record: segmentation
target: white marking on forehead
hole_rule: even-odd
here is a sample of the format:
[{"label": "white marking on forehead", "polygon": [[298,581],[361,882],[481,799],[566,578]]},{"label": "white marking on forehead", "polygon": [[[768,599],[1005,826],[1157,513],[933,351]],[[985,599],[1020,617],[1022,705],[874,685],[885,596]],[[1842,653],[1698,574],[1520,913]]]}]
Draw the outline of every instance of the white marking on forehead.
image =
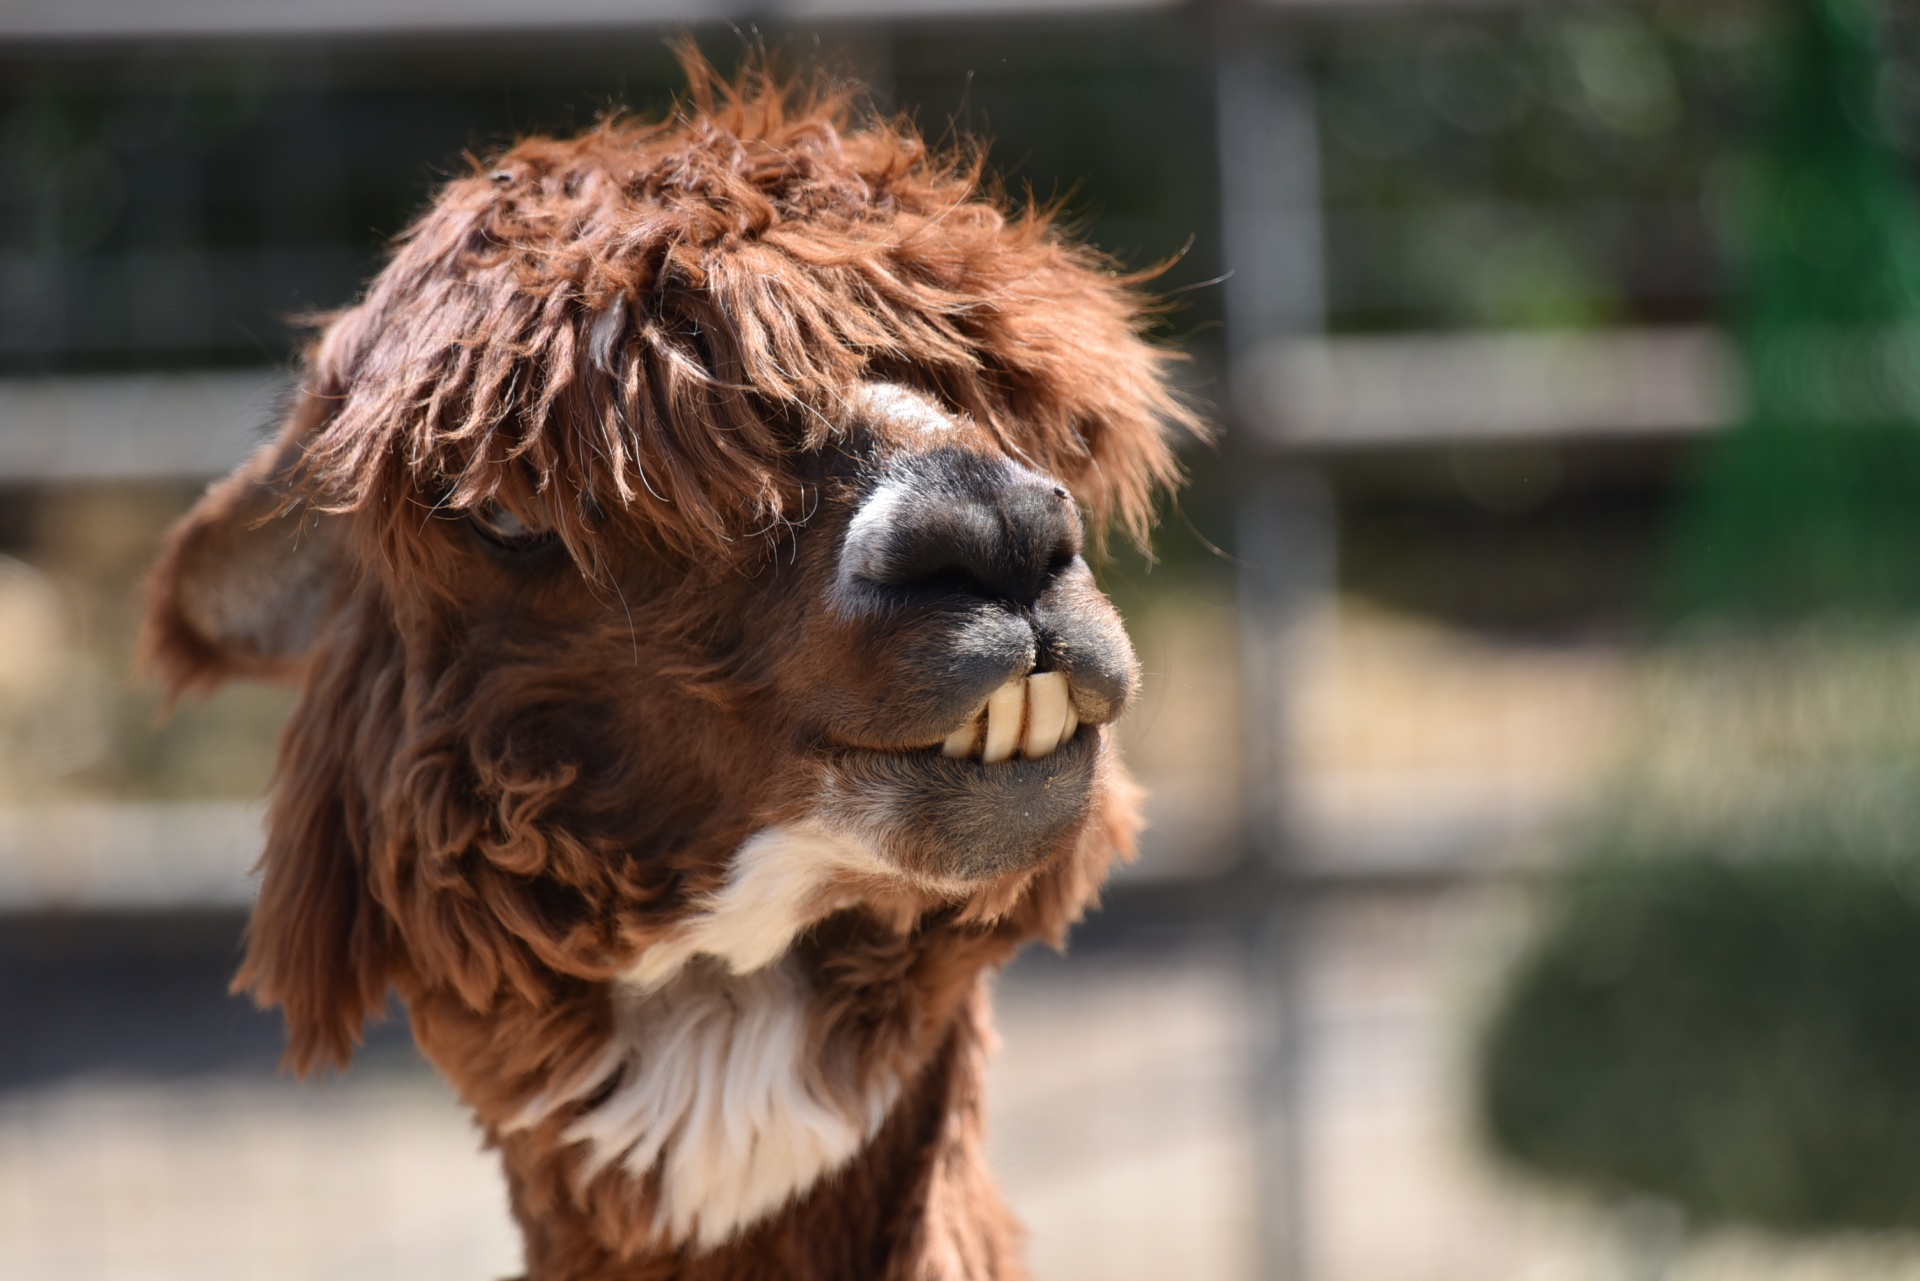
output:
[{"label": "white marking on forehead", "polygon": [[856,407],[868,416],[878,421],[910,427],[922,433],[937,434],[951,432],[955,426],[954,418],[922,394],[895,383],[867,383],[854,396]]},{"label": "white marking on forehead", "polygon": [[910,477],[896,473],[883,480],[864,500],[850,519],[842,541],[838,576],[843,590],[856,578],[881,572],[882,565],[866,563],[872,557],[860,554],[863,549],[875,549],[886,546],[881,532],[920,496]]}]

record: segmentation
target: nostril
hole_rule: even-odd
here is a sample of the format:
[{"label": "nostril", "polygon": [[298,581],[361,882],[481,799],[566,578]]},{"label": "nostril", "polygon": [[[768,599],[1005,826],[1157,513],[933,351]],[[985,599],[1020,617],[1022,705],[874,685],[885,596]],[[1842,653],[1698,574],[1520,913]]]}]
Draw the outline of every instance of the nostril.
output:
[{"label": "nostril", "polygon": [[916,459],[913,472],[888,479],[873,491],[851,519],[842,551],[840,576],[843,583],[881,589],[890,600],[960,596],[1032,605],[1080,556],[1080,518],[1066,491],[1021,468],[969,458],[960,463],[936,457]]},{"label": "nostril", "polygon": [[863,553],[849,558],[854,577],[871,585],[914,596],[967,596],[1029,604],[1040,597],[1049,582],[1072,563],[1072,554],[1037,555],[1007,539],[971,538],[951,520],[931,520],[910,529],[897,531],[880,546],[861,549]]},{"label": "nostril", "polygon": [[882,575],[866,578],[873,585],[927,596],[971,596],[992,597],[1004,594],[1003,588],[962,565],[931,565],[923,567],[895,565]]}]

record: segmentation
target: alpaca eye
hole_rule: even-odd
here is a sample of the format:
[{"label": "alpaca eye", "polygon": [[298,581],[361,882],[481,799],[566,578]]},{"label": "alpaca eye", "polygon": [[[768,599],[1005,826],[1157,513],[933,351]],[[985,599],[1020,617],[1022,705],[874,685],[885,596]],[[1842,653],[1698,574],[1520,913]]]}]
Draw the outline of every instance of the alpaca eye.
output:
[{"label": "alpaca eye", "polygon": [[518,513],[497,500],[491,500],[468,512],[468,519],[478,533],[492,543],[513,550],[530,550],[547,545],[556,537],[545,511],[544,502],[534,499],[536,511],[528,515]]}]

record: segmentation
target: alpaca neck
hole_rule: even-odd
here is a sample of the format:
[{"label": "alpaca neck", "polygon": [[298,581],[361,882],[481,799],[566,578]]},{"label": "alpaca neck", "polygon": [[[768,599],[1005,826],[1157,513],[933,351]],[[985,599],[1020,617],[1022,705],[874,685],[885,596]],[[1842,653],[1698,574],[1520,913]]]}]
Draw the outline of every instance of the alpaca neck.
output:
[{"label": "alpaca neck", "polygon": [[813,1006],[814,991],[798,957],[790,956],[759,970],[737,975],[712,958],[698,957],[657,987],[624,982],[613,986],[614,1020],[606,1049],[593,1069],[544,1099],[523,1124],[571,1104],[579,1107],[561,1138],[581,1147],[582,1179],[617,1170],[653,1182],[653,1232],[663,1240],[697,1249],[712,1249],[740,1235],[853,1159],[877,1134],[900,1093],[901,1077],[883,1063],[821,1061],[823,1041]]},{"label": "alpaca neck", "polygon": [[[1014,1278],[1024,1276],[1015,1250],[1016,1228],[998,1197],[984,1159],[982,1093],[989,1028],[984,985],[975,980],[934,1051],[894,1091],[884,1114],[846,1157],[762,1214],[716,1241],[699,1239],[705,1221],[694,1215],[692,1236],[676,1239],[637,1229],[634,1217],[646,1198],[640,1184],[614,1165],[571,1196],[554,1184],[553,1154],[528,1131],[501,1140],[516,1212],[527,1234],[529,1281],[631,1281],[635,1279],[812,1278]],[[768,1175],[748,1162],[730,1172],[749,1188],[766,1187]],[[663,1188],[651,1221],[673,1223],[660,1209],[689,1204]],[[654,1157],[663,1181],[680,1173],[664,1154]],[[695,1171],[709,1182],[688,1186],[687,1193],[712,1188],[712,1171]],[[721,1198],[701,1206],[718,1214],[731,1204]]]}]

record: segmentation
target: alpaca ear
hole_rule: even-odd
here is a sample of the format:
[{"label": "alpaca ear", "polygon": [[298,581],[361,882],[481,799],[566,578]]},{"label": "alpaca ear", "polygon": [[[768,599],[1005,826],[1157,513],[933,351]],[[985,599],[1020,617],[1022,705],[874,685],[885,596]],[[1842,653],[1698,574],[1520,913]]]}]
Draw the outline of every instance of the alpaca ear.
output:
[{"label": "alpaca ear", "polygon": [[340,517],[316,513],[292,498],[291,480],[301,444],[290,431],[287,438],[264,447],[231,475],[215,484],[172,529],[148,582],[141,661],[176,694],[191,688],[211,688],[236,677],[283,680],[297,677],[314,642],[341,599],[345,565]]},{"label": "alpaca ear", "polygon": [[367,678],[381,667],[382,658],[363,635],[323,656],[284,735],[261,869],[261,885],[249,926],[245,960],[232,985],[234,992],[249,992],[262,1007],[280,1006],[287,1026],[286,1065],[303,1076],[317,1066],[346,1067],[362,1037],[363,1024],[382,1015],[400,951],[395,923],[373,893],[368,862],[379,835],[372,828],[363,767],[387,759],[397,729],[395,705],[376,696],[381,683]]},{"label": "alpaca ear", "polygon": [[171,695],[240,678],[305,681],[303,696],[283,735],[246,957],[232,987],[284,1012],[288,1035],[286,1064],[302,1075],[321,1064],[347,1066],[366,1020],[381,1013],[398,951],[391,919],[374,898],[368,880],[368,792],[353,763],[374,758],[371,737],[391,729],[392,714],[368,688],[383,634],[372,626],[344,629],[340,645],[315,644],[350,598],[344,520],[299,503],[295,487],[301,455],[319,412],[311,398],[300,404],[284,434],[210,489],[172,529],[148,581],[141,662],[164,681]]},{"label": "alpaca ear", "polygon": [[245,957],[231,990],[250,993],[261,1007],[281,1007],[287,1030],[286,1065],[303,1076],[318,1066],[347,1067],[366,1024],[384,1014],[390,984],[403,957],[398,928],[375,891],[376,865],[385,847],[377,797],[403,727],[403,701],[396,694],[400,665],[397,637],[379,608],[343,603],[341,623],[307,663],[301,697],[282,734]]}]

